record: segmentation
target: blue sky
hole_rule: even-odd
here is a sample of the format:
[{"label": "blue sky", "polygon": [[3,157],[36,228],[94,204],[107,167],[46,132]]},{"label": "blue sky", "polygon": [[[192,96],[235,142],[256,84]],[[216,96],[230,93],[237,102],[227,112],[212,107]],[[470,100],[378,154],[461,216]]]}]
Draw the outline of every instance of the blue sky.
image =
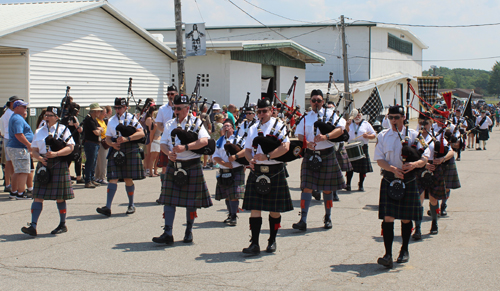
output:
[{"label": "blue sky", "polygon": [[[391,0],[374,0],[366,1],[352,0],[346,1],[336,0],[246,0],[253,4],[272,12],[291,19],[309,22],[330,21],[338,19],[342,14],[353,20],[366,20],[393,23],[437,25],[456,25],[494,23],[499,22],[500,1],[484,0],[465,1],[461,0],[429,0],[413,1]],[[463,61],[444,61],[500,56],[500,25],[468,28],[428,28],[406,27],[419,37],[430,49],[424,50],[423,59],[426,60],[423,65],[424,70],[433,65],[454,68],[472,68],[489,70],[499,58],[482,60]],[[232,25],[259,25],[256,21],[247,16],[226,0],[182,0],[183,23],[205,22],[207,26]],[[174,0],[108,0],[111,4],[144,28],[165,28],[174,26]],[[237,5],[265,24],[298,24],[302,23],[281,18],[254,7],[242,0],[231,0]],[[28,2],[30,1],[0,0],[0,3]]]}]

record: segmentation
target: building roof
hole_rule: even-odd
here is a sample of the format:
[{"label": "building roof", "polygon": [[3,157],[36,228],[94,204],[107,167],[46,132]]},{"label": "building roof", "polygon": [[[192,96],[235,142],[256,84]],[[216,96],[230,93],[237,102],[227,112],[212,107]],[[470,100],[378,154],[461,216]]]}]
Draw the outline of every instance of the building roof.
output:
[{"label": "building roof", "polygon": [[174,60],[176,57],[172,50],[157,39],[126,16],[120,12],[106,1],[100,0],[90,0],[86,1],[47,2],[0,4],[0,37],[7,35],[33,27],[52,21],[97,8],[101,8],[113,17],[132,30],[152,45]]},{"label": "building roof", "polygon": [[[206,44],[207,50],[222,51],[254,51],[261,50],[276,49],[295,59],[297,59],[305,63],[319,63],[324,64],[327,60],[320,55],[291,40],[260,40],[256,41],[207,41]],[[175,50],[176,46],[175,42],[165,42],[166,45]]]},{"label": "building roof", "polygon": [[419,38],[412,32],[409,30],[400,26],[392,25],[381,24],[377,24],[376,27],[379,28],[392,29],[397,30],[404,33],[416,44],[423,49],[428,49],[429,47]]}]

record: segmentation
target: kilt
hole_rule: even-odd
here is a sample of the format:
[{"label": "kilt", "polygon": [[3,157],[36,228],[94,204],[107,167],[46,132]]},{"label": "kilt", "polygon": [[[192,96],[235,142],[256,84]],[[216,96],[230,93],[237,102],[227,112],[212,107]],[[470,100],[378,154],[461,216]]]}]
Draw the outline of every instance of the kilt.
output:
[{"label": "kilt", "polygon": [[341,171],[345,172],[346,171],[351,171],[354,169],[353,168],[350,162],[346,151],[344,145],[344,143],[340,143],[338,152],[337,150],[336,153],[336,157],[339,165],[341,169]]},{"label": "kilt", "polygon": [[182,168],[187,172],[188,178],[188,184],[180,187],[174,183],[174,175],[175,169],[173,163],[168,163],[166,170],[166,177],[162,184],[161,192],[158,203],[164,205],[194,208],[204,208],[212,206],[212,201],[205,181],[201,164],[197,163],[189,168]]},{"label": "kilt", "polygon": [[319,191],[334,191],[346,188],[345,181],[341,170],[336,158],[334,151],[328,155],[321,155],[322,163],[321,169],[317,172],[312,170],[306,166],[311,155],[308,150],[302,159],[301,170],[301,189],[313,189]]},{"label": "kilt", "polygon": [[488,140],[489,138],[489,130],[487,129],[478,129],[478,140]]},{"label": "kilt", "polygon": [[[68,200],[74,198],[74,194],[73,189],[71,184],[71,180],[69,170],[67,162],[61,158],[52,158],[47,160],[47,167],[49,170],[51,176],[51,180],[47,185],[41,185],[37,180],[36,173],[34,179],[33,198],[38,198],[46,200]],[[43,165],[39,162],[36,171]]]},{"label": "kilt", "polygon": [[247,180],[244,199],[242,208],[246,210],[256,210],[278,212],[285,212],[293,210],[293,206],[288,185],[286,179],[284,169],[269,177],[271,181],[271,190],[269,194],[263,195],[258,194],[255,188],[257,175],[252,171],[251,171]]},{"label": "kilt", "polygon": [[444,179],[446,183],[446,188],[449,189],[457,189],[461,187],[461,185],[455,160],[455,157],[454,157],[450,159],[448,163],[443,170],[444,172]]},{"label": "kilt", "polygon": [[438,200],[447,199],[447,195],[446,184],[444,178],[444,169],[445,165],[440,165],[435,169],[434,174],[434,176],[435,180],[433,185],[427,188],[425,188],[421,185],[420,181],[421,173],[424,171],[419,171],[419,173],[417,173],[417,185],[420,193],[424,192],[425,190],[429,191],[430,196]]},{"label": "kilt", "polygon": [[168,157],[160,148],[160,152],[157,164],[158,167],[167,167],[168,163]]},{"label": "kilt", "polygon": [[370,159],[368,149],[368,144],[366,144],[362,146],[363,151],[366,157],[366,158],[361,159],[354,161],[350,161],[351,164],[354,172],[361,173],[366,173],[373,172],[373,170]]},{"label": "kilt", "polygon": [[384,219],[385,216],[390,216],[396,219],[407,220],[422,220],[422,214],[420,210],[421,205],[420,200],[420,193],[418,193],[417,183],[415,179],[410,182],[405,182],[406,186],[405,196],[402,200],[398,201],[391,199],[387,196],[388,189],[390,184],[387,180],[383,178],[381,182],[380,194],[379,203],[379,219]]},{"label": "kilt", "polygon": [[126,162],[124,166],[117,166],[114,161],[113,154],[117,151],[113,148],[111,146],[107,157],[108,161],[107,166],[107,180],[130,178],[134,180],[140,180],[145,178],[145,173],[142,160],[139,151],[139,145],[136,143],[132,143],[129,142],[121,144],[120,149],[126,156]]},{"label": "kilt", "polygon": [[219,200],[228,198],[232,200],[235,199],[243,199],[245,191],[245,167],[241,166],[233,170],[232,175],[233,173],[234,179],[234,184],[230,186],[223,186],[218,183],[217,182],[216,189],[215,199],[219,201]]}]

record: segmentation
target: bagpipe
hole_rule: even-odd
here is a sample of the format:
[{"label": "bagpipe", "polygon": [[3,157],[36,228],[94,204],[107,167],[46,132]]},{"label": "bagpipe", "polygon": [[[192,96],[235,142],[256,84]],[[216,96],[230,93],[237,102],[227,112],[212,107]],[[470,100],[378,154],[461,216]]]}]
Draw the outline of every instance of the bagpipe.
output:
[{"label": "bagpipe", "polygon": [[[244,104],[242,108],[243,111],[246,110],[249,104],[250,92],[247,92],[246,98]],[[235,129],[243,120],[243,116],[244,116],[243,112],[239,115],[238,119],[235,124],[234,123]]]},{"label": "bagpipe", "polygon": [[[129,119],[127,118],[128,114],[128,107],[130,98],[133,97],[132,84],[132,78],[129,78],[129,83],[127,96],[127,100],[125,106],[127,106],[127,109],[124,114],[123,120],[122,122],[121,118],[117,115],[119,123],[116,127],[116,131],[120,133],[121,136],[125,137],[129,137],[134,134],[137,130],[139,123],[138,121],[134,123],[134,115]],[[139,143],[143,143],[145,142],[145,138],[140,139],[132,141],[130,142]]]},{"label": "bagpipe", "polygon": [[[320,133],[324,135],[328,134],[334,130],[338,125],[338,124],[350,106],[353,100],[349,100],[348,104],[344,108],[342,114],[333,122],[335,116],[335,112],[333,112],[329,119],[326,122],[327,109],[325,106],[325,111],[321,121],[319,118],[314,124],[315,134],[317,129],[319,129]],[[341,135],[337,137],[328,139],[333,142],[345,142],[349,140],[349,135],[348,130],[344,129]],[[340,94],[339,99],[335,107],[336,108],[338,107],[343,97],[343,94]]]},{"label": "bagpipe", "polygon": [[[279,130],[276,130],[279,120],[280,119],[276,118],[275,122],[269,133],[265,137],[261,129],[262,120],[260,120],[257,128],[258,134],[253,140],[252,143],[254,154],[256,154],[259,144],[264,154],[268,154],[280,146],[285,138],[289,135],[290,131],[285,134],[281,134],[285,128],[290,121],[291,118],[295,115],[299,108],[298,109],[298,105],[293,112],[288,117]],[[303,142],[298,140],[290,141],[290,147],[288,151],[281,156],[274,159],[274,160],[282,162],[289,162],[294,160],[303,156]],[[283,106],[280,111],[284,110]]]},{"label": "bagpipe", "polygon": [[[53,134],[52,135],[48,129],[49,134],[45,139],[45,143],[48,151],[48,146],[53,151],[58,151],[66,147],[67,146],[67,142],[71,139],[72,135],[71,133],[68,138],[64,139],[63,139],[65,132],[66,134],[67,127],[67,125],[60,135],[59,133],[58,135],[58,130],[61,123],[62,122],[58,121],[56,127],[56,128]],[[65,97],[63,99],[61,103],[61,108],[65,107],[69,99],[69,95],[70,87],[68,86],[67,85]],[[62,118],[63,110],[59,110],[59,120]],[[46,124],[48,128],[48,123],[46,123]]]},{"label": "bagpipe", "polygon": [[[225,151],[227,152],[228,156],[236,154],[242,150],[243,143],[244,143],[248,134],[249,129],[256,123],[255,119],[251,121],[250,120],[246,127],[244,127],[244,132],[242,136],[238,140],[238,133],[241,125],[238,125],[235,130],[233,135],[234,139],[232,143],[227,140],[225,145],[224,146]],[[249,164],[248,160],[244,157],[240,157],[235,161],[237,162],[244,165],[248,165]],[[247,96],[247,98],[245,102],[246,103],[248,102],[248,98],[250,93],[248,91]]]}]

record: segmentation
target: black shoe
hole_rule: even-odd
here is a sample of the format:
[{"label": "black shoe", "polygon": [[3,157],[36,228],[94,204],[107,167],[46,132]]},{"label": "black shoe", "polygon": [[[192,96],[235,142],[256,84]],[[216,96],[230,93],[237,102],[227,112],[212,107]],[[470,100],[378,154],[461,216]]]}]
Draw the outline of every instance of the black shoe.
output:
[{"label": "black shoe", "polygon": [[476,150],[483,150],[480,148],[476,148]]},{"label": "black shoe", "polygon": [[358,191],[364,191],[364,188],[362,184],[360,183],[358,183]]},{"label": "black shoe", "polygon": [[174,239],[172,235],[168,235],[165,231],[160,237],[153,237],[152,241],[156,243],[163,243],[169,245],[173,245],[174,243]]},{"label": "black shoe", "polygon": [[235,218],[230,218],[230,220],[227,224],[230,226],[236,226],[237,224],[237,217],[233,217]]},{"label": "black shoe", "polygon": [[422,236],[420,228],[416,228],[414,233],[412,237],[413,237],[414,240],[419,240],[423,237]]},{"label": "black shoe", "polygon": [[384,257],[378,258],[377,263],[386,267],[392,269],[393,267],[393,260],[391,255],[385,255]]},{"label": "black shoe", "polygon": [[183,239],[183,242],[186,243],[192,243],[193,241],[193,236],[191,231],[187,232],[187,230]]},{"label": "black shoe", "polygon": [[347,191],[351,191],[351,185],[347,185],[345,189]]},{"label": "black shoe", "polygon": [[96,209],[97,212],[106,216],[109,217],[111,216],[111,211],[108,207],[104,206],[105,207],[100,207]]},{"label": "black shoe", "polygon": [[260,246],[252,243],[248,248],[244,248],[242,251],[243,253],[256,255],[259,254],[260,254]]},{"label": "black shoe", "polygon": [[274,240],[273,242],[269,241],[266,250],[267,253],[272,253],[276,252],[276,243]]},{"label": "black shoe", "polygon": [[292,228],[294,229],[303,230],[301,231],[306,231],[307,229],[307,223],[301,220],[299,222],[292,225]]},{"label": "black shoe", "polygon": [[442,203],[441,205],[441,209],[440,213],[441,211],[441,216],[447,216],[447,210],[446,212],[447,205],[446,203]]},{"label": "black shoe", "polygon": [[484,150],[486,150],[485,146],[483,149]]},{"label": "black shoe", "polygon": [[231,220],[231,214],[228,214],[227,218],[222,222],[228,224]]},{"label": "black shoe", "polygon": [[31,200],[33,199],[32,195],[28,195],[27,193],[23,193],[21,194],[17,194],[16,199],[17,200]]},{"label": "black shoe", "polygon": [[67,228],[65,224],[61,225],[61,223],[57,228],[52,231],[51,230],[51,234],[59,234],[67,232]]},{"label": "black shoe", "polygon": [[[428,209],[427,214],[428,216],[432,216],[431,213],[430,209],[429,211]],[[441,215],[441,213],[437,213],[439,214],[436,216],[440,217]]]},{"label": "black shoe", "polygon": [[336,202],[340,201],[340,200],[337,193],[335,191],[333,194],[333,199],[332,200]]},{"label": "black shoe", "polygon": [[128,206],[128,208],[126,212],[126,214],[131,214],[135,213],[136,209],[135,206],[131,205],[133,206]]},{"label": "black shoe", "polygon": [[321,192],[314,190],[312,191],[312,195],[315,199],[315,200],[319,201],[321,198]]},{"label": "black shoe", "polygon": [[437,221],[434,220],[433,219],[431,228],[430,233],[431,235],[435,235],[438,234],[438,228]]},{"label": "black shoe", "polygon": [[332,222],[330,218],[326,218],[328,217],[325,214],[324,221],[324,228],[327,229],[332,229],[332,226],[333,228]]},{"label": "black shoe", "polygon": [[405,250],[406,251],[401,250],[399,255],[397,259],[397,263],[405,263],[409,261],[409,252]]},{"label": "black shoe", "polygon": [[28,223],[29,227],[22,227],[21,231],[26,234],[33,236],[37,236],[37,232],[36,228],[34,228],[32,223]]}]

